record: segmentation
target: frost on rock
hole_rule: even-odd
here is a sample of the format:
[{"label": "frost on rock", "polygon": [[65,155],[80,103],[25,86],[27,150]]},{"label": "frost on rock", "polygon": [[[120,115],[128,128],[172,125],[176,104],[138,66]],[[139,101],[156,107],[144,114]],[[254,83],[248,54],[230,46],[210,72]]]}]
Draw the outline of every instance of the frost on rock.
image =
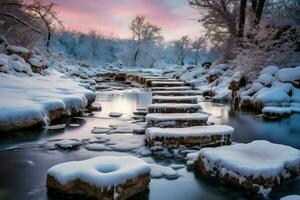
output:
[{"label": "frost on rock", "polygon": [[47,187],[62,192],[72,194],[78,194],[78,191],[82,191],[87,197],[102,199],[106,197],[110,199],[126,199],[137,193],[148,190],[150,180],[149,176],[151,168],[144,160],[131,156],[102,156],[86,160],[67,162],[59,164],[50,168],[47,173]]},{"label": "frost on rock", "polygon": [[157,142],[158,143],[169,148],[181,146],[189,147],[198,145],[202,147],[207,146],[217,146],[231,144],[231,137],[235,129],[226,125],[211,125],[209,126],[195,126],[184,128],[160,128],[154,127],[146,129],[146,139],[149,146],[157,146]]},{"label": "frost on rock", "polygon": [[199,152],[187,155],[187,158],[194,163],[196,169],[204,175],[214,177],[221,180],[221,181],[241,187],[248,191],[256,193],[267,191],[272,191],[269,189],[281,184],[286,180],[294,177],[300,174],[300,151],[291,147],[283,145],[271,143],[267,141],[260,140],[245,144],[239,143],[228,146],[225,146],[213,148],[202,148]]}]

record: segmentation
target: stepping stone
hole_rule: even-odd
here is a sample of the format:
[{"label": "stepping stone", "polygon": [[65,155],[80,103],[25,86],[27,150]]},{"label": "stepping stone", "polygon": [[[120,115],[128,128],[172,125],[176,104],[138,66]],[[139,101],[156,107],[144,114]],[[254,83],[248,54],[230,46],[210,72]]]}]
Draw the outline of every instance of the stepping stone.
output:
[{"label": "stepping stone", "polygon": [[55,145],[57,147],[61,149],[66,150],[76,149],[80,147],[81,146],[81,142],[77,140],[73,139],[64,139],[66,140],[61,140],[56,142]]},{"label": "stepping stone", "polygon": [[152,96],[191,96],[200,95],[202,94],[198,91],[194,90],[183,90],[181,91],[156,91],[152,92]]},{"label": "stepping stone", "polygon": [[197,104],[197,100],[198,100],[197,96],[153,96],[152,98],[152,102],[153,104],[158,103],[178,103],[193,104]]},{"label": "stepping stone", "polygon": [[244,189],[248,192],[257,193],[264,195],[266,195],[276,186],[280,185],[287,180],[300,175],[300,150],[285,145],[275,144],[262,140],[258,140],[246,144],[240,143],[229,146],[225,146],[213,148],[202,148],[199,152],[192,154],[188,154],[188,158],[192,162],[194,162],[194,166],[202,175],[215,178],[227,184],[236,186],[236,187]]},{"label": "stepping stone", "polygon": [[159,143],[163,146],[168,148],[172,148],[177,147],[182,145],[187,147],[191,147],[197,145],[202,147],[209,146],[218,146],[231,144],[231,136],[234,132],[234,128],[226,125],[213,125],[211,126],[195,126],[183,128],[157,128],[155,127],[146,129],[146,139],[147,143],[150,147],[155,146]]},{"label": "stepping stone", "polygon": [[184,82],[179,81],[175,82],[163,81],[163,80],[161,81],[152,81],[151,86],[154,87],[162,87],[177,86],[184,86]]},{"label": "stepping stone", "polygon": [[180,86],[178,87],[153,87],[152,86],[151,91],[176,91],[187,90],[191,90],[191,87],[187,86]]},{"label": "stepping stone", "polygon": [[207,119],[208,121],[208,116],[207,114],[199,113],[172,113],[168,114],[162,113],[151,113],[146,116],[147,126],[150,127],[171,128],[176,128],[194,126],[201,126],[206,125]]},{"label": "stepping stone", "polygon": [[86,198],[105,199],[115,199],[117,200],[126,199],[137,193],[143,192],[149,190],[150,174],[150,167],[144,160],[131,156],[102,156],[86,160],[62,163],[50,168],[47,173],[47,187],[67,194],[84,194]]},{"label": "stepping stone", "polygon": [[147,87],[151,87],[152,86],[152,82],[178,82],[178,81],[177,79],[173,79],[159,78],[149,78],[151,79],[146,79],[145,84]]},{"label": "stepping stone", "polygon": [[148,108],[148,112],[151,113],[195,113],[199,112],[202,108],[200,104],[188,104],[166,103],[161,103],[157,104],[151,104],[147,106]]}]

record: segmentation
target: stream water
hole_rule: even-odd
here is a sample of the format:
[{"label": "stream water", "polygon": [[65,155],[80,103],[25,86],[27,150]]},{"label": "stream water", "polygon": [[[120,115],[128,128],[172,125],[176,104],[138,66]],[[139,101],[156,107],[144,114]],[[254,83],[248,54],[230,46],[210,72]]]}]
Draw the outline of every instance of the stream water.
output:
[{"label": "stream water", "polygon": [[[45,186],[46,175],[48,168],[58,163],[74,160],[81,160],[97,156],[106,155],[116,155],[137,154],[133,151],[120,150],[104,151],[90,151],[82,147],[79,149],[70,151],[46,148],[48,143],[61,139],[86,139],[96,137],[90,132],[94,126],[107,127],[112,124],[130,124],[132,120],[131,117],[136,108],[145,106],[151,102],[151,94],[140,89],[128,88],[122,91],[116,90],[108,92],[103,91],[98,93],[96,101],[101,103],[102,107],[102,111],[95,111],[93,117],[87,117],[65,118],[55,123],[67,123],[65,130],[55,130],[49,131],[42,129],[29,129],[3,135],[0,141],[0,199],[7,199],[11,200],[26,199],[34,200],[45,199],[68,199],[68,197],[60,194],[48,192]],[[245,112],[233,111],[228,104],[206,102],[200,100],[203,110],[210,113],[209,121],[218,124],[227,124],[235,127],[235,133],[233,139],[234,142],[250,142],[257,139],[265,139],[275,143],[286,144],[294,147],[300,149],[300,115],[293,115],[289,118],[279,121],[266,121],[259,116]],[[147,194],[139,194],[131,199],[139,199],[166,200],[170,199],[175,200],[194,200],[198,199],[213,200],[253,199],[253,197],[239,191],[223,185],[211,180],[206,180],[197,176],[198,175],[183,168],[178,170],[180,176],[177,180],[157,179],[152,179],[150,185],[150,192]],[[289,182],[271,192],[270,199],[278,199],[283,196],[291,194],[300,194],[300,177]],[[184,160],[152,156],[144,159],[164,165],[168,165],[173,163],[180,164],[184,163]],[[112,111],[124,113],[121,118],[111,118],[107,115]],[[121,142],[126,143],[126,138],[117,133],[114,137],[116,143]],[[130,135],[138,140],[143,140],[143,136],[139,135]],[[79,124],[79,127],[70,126],[70,124]]]}]

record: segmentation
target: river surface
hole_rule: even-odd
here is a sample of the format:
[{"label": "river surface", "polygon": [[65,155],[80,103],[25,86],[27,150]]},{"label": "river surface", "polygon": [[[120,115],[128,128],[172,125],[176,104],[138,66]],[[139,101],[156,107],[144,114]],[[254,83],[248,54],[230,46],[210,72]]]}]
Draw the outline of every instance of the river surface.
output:
[{"label": "river surface", "polygon": [[[91,151],[81,147],[76,150],[62,150],[49,148],[50,143],[63,139],[87,139],[97,137],[91,131],[93,127],[108,127],[113,124],[132,124],[132,113],[139,107],[144,107],[151,102],[151,94],[141,89],[127,88],[124,90],[104,91],[98,92],[96,101],[102,104],[102,111],[93,111],[93,116],[89,117],[84,117],[66,118],[56,122],[67,124],[66,129],[60,130],[30,129],[2,135],[0,142],[0,199],[19,200],[27,199],[34,200],[51,199],[55,200],[62,199],[67,199],[69,197],[47,191],[45,184],[47,170],[52,166],[59,163],[67,161],[80,160],[103,155],[136,155],[136,151],[132,150],[126,150],[120,147],[109,151]],[[264,139],[272,142],[289,145],[294,147],[300,149],[300,115],[295,114],[288,118],[281,121],[266,121],[258,115],[246,112],[233,111],[230,105],[221,103],[213,103],[201,100],[201,97],[199,101],[205,111],[210,114],[209,121],[218,124],[227,124],[235,127],[235,133],[233,137],[233,142],[249,142],[259,139]],[[178,170],[180,177],[174,180],[160,179],[151,179],[149,194],[139,194],[131,199],[168,200],[216,200],[253,199],[253,197],[239,191],[223,185],[211,180],[206,180],[198,176],[194,173],[183,168]],[[288,182],[282,186],[274,189],[270,195],[270,199],[278,199],[283,196],[293,194],[300,194],[300,177]],[[147,156],[145,160],[168,166],[170,164],[182,164],[185,160],[170,158],[164,158],[156,156]],[[122,144],[127,143],[127,136],[131,138],[128,142],[132,142],[132,140],[143,140],[143,135],[113,134],[114,142]],[[111,111],[124,113],[121,118],[111,118],[107,116]],[[79,124],[79,127],[70,126],[70,124]],[[97,136],[101,137],[98,133]]]}]

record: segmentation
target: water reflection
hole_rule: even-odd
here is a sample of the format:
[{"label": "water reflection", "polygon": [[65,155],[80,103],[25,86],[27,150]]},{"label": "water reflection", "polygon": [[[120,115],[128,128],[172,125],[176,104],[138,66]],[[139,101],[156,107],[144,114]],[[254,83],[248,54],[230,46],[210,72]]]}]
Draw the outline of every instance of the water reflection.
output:
[{"label": "water reflection", "polygon": [[[47,192],[45,185],[46,175],[48,168],[58,163],[75,160],[80,160],[103,155],[123,155],[134,154],[134,152],[100,151],[89,151],[84,148],[72,151],[52,150],[35,147],[0,151],[0,177],[0,199],[10,199],[14,200],[19,199],[50,199],[54,200],[63,199],[67,199],[67,196],[55,193]],[[100,102],[102,106],[102,111],[94,112],[94,117],[78,118],[64,118],[57,123],[66,123],[67,126],[65,130],[48,131],[43,129],[31,129],[19,131],[3,137],[0,141],[0,147],[9,147],[22,144],[37,144],[45,142],[55,139],[80,139],[91,138],[95,136],[90,132],[94,126],[107,127],[111,124],[118,123],[130,123],[130,117],[137,107],[143,107],[151,102],[151,95],[148,93],[129,91],[131,92],[103,92],[98,94],[96,101]],[[230,105],[207,102],[200,102],[204,111],[210,113],[209,121],[219,124],[227,124],[235,127],[235,132],[233,140],[236,142],[249,142],[258,139],[266,139],[273,142],[290,145],[300,149],[300,115],[293,115],[289,118],[279,121],[266,121],[257,115],[247,112],[233,111]],[[167,199],[180,200],[195,200],[200,199],[211,200],[254,199],[244,193],[210,180],[204,179],[196,174],[183,168],[178,171],[182,176],[175,180],[157,179],[152,179],[150,185],[150,192],[147,194],[140,194],[131,199],[138,199],[163,200]],[[271,194],[270,199],[278,199],[284,195],[295,194],[299,194],[300,178],[288,182],[281,187],[275,189]],[[181,164],[186,161],[153,156],[146,159],[165,165],[172,163]],[[111,118],[107,115],[112,111],[117,112],[121,112],[125,114],[122,118]],[[69,124],[80,124],[80,127],[73,127]]]}]

